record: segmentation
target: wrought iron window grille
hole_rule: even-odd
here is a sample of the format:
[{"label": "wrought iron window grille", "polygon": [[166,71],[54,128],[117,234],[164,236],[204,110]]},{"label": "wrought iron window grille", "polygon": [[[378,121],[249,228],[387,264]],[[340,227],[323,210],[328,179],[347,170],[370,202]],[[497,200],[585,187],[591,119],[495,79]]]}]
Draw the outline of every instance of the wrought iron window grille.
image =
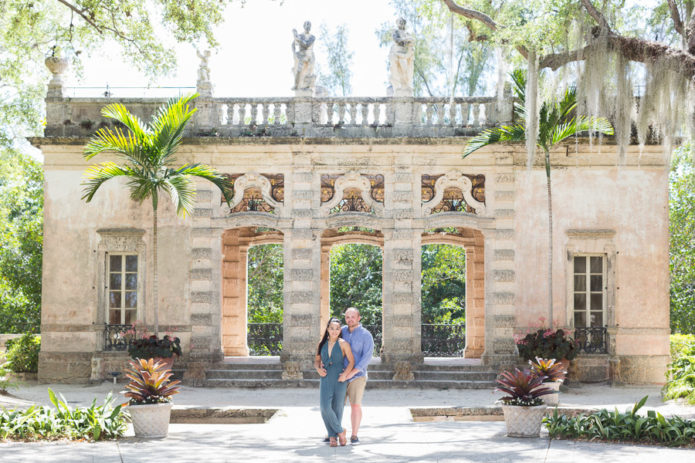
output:
[{"label": "wrought iron window grille", "polygon": [[608,353],[608,336],[607,327],[603,326],[604,327],[583,327],[575,328],[574,333],[574,340],[579,344],[579,352],[589,354],[604,354]]}]

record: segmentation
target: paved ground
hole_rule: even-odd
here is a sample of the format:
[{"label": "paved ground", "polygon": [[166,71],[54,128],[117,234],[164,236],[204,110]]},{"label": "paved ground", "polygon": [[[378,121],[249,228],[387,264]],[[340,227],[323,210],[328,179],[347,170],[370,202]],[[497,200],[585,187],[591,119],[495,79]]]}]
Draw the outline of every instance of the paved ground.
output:
[{"label": "paved ground", "polygon": [[[508,461],[558,462],[591,461],[622,462],[643,462],[666,461],[670,463],[695,461],[695,450],[657,447],[548,440],[547,434],[540,439],[514,439],[506,437],[503,422],[450,421],[436,422],[413,422],[408,407],[482,406],[491,405],[500,395],[489,391],[387,390],[368,391],[365,397],[363,426],[360,431],[361,445],[331,448],[321,442],[324,432],[317,405],[318,391],[314,389],[247,390],[239,389],[205,389],[184,387],[176,399],[177,407],[279,408],[279,412],[265,424],[206,425],[202,424],[171,424],[169,437],[161,440],[139,440],[131,437],[115,442],[4,443],[0,445],[0,463],[29,462],[125,462],[166,461],[207,463],[249,461],[281,462],[348,461],[381,462],[421,461],[426,462]],[[560,405],[583,407],[617,406],[623,410],[645,395],[650,395],[648,406],[664,413],[695,418],[695,407],[660,402],[657,388],[613,388],[605,386],[587,386],[563,392]],[[119,391],[122,387],[104,384],[98,386],[28,385],[12,392],[18,398],[0,397],[0,405],[15,406],[33,402],[48,403],[47,386],[63,394],[72,403],[84,405],[94,398],[101,400],[109,390]],[[349,410],[345,411],[344,424],[349,424]]]}]

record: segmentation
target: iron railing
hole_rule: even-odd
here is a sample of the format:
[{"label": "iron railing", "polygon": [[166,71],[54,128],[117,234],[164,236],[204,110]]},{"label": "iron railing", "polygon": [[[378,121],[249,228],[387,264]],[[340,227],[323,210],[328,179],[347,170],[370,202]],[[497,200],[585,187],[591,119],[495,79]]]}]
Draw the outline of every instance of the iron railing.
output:
[{"label": "iron railing", "polygon": [[592,327],[574,328],[574,338],[579,346],[579,352],[589,354],[603,354],[608,353],[608,337],[607,328],[605,327]]},{"label": "iron railing", "polygon": [[125,332],[133,328],[128,324],[106,324],[104,331],[104,351],[126,351],[128,348],[132,340],[132,336],[126,336]]},{"label": "iron railing", "polygon": [[465,346],[465,324],[422,324],[421,333],[421,349],[424,356],[429,357],[462,357]]},{"label": "iron railing", "polygon": [[282,323],[249,323],[247,333],[247,342],[249,349],[249,355],[256,356],[274,356],[279,355],[282,349],[283,333],[283,327]]}]

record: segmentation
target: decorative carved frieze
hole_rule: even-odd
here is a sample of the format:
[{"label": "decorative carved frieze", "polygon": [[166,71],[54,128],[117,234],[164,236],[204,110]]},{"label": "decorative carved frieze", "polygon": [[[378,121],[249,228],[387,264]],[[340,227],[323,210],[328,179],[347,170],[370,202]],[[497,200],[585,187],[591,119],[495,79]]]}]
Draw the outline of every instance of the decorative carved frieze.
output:
[{"label": "decorative carved frieze", "polygon": [[461,174],[457,172],[450,172],[445,174],[435,175],[421,175],[421,193],[423,204],[423,214],[427,215],[442,212],[464,212],[474,214],[481,214],[485,212],[485,176]]},{"label": "decorative carved frieze", "polygon": [[261,174],[250,172],[245,174],[228,174],[226,175],[232,185],[234,193],[230,206],[230,213],[247,212],[258,212],[275,213],[277,209],[282,207],[284,200],[284,174]]},{"label": "decorative carved frieze", "polygon": [[333,214],[341,212],[361,212],[382,215],[384,207],[384,176],[380,174],[362,174],[353,171],[343,175],[323,174],[321,178],[321,209],[324,214]]}]

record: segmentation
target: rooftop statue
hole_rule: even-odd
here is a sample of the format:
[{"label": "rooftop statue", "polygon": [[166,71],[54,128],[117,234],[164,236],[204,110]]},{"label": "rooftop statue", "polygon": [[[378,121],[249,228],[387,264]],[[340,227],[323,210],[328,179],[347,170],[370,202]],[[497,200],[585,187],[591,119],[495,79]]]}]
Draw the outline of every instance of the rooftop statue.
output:
[{"label": "rooftop statue", "polygon": [[296,29],[293,29],[294,39],[292,44],[292,48],[294,60],[294,83],[293,90],[313,90],[315,80],[314,69],[315,58],[313,50],[313,45],[315,41],[315,36],[310,33],[311,25],[311,21],[305,21],[304,26],[304,33],[298,34]]},{"label": "rooftop statue", "polygon": [[397,29],[392,30],[392,38],[394,42],[389,53],[390,71],[390,75],[389,79],[392,87],[394,96],[413,96],[414,50],[414,38],[405,30],[406,20],[400,17],[397,21]]}]

